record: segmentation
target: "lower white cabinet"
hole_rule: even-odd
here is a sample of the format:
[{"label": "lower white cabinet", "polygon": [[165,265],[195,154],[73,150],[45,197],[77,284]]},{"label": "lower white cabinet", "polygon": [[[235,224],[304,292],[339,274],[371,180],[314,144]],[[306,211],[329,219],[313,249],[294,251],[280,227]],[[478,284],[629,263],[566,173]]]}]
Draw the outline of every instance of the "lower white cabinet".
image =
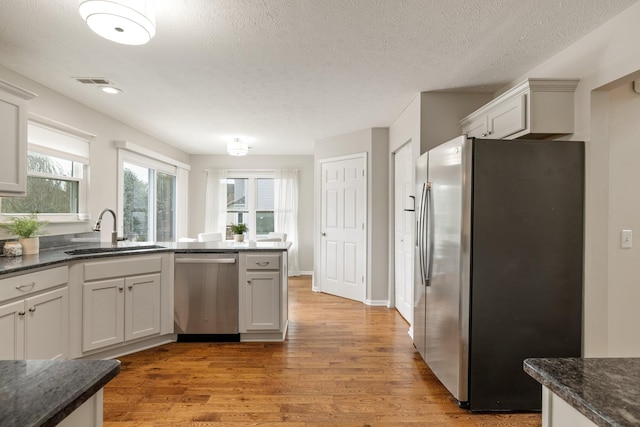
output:
[{"label": "lower white cabinet", "polygon": [[0,359],[7,360],[32,359],[64,359],[68,357],[69,327],[69,309],[68,270],[66,266],[0,280],[2,291],[0,303]]},{"label": "lower white cabinet", "polygon": [[287,252],[255,252],[239,253],[239,279],[240,283],[239,296],[239,328],[242,341],[282,341],[285,337],[288,324],[287,271],[286,264]]},{"label": "lower white cabinet", "polygon": [[82,348],[85,352],[153,335],[160,334],[161,275],[157,273],[153,274],[88,282],[83,284],[83,333]]},{"label": "lower white cabinet", "polygon": [[542,427],[561,427],[565,426],[578,427],[596,427],[596,424],[590,420],[584,415],[546,387],[542,385]]},{"label": "lower white cabinet", "polygon": [[243,323],[240,328],[240,332],[271,330],[279,330],[280,326],[280,271],[270,271],[252,272],[247,271],[245,277],[245,283],[242,285],[245,289],[241,313],[243,313]]}]

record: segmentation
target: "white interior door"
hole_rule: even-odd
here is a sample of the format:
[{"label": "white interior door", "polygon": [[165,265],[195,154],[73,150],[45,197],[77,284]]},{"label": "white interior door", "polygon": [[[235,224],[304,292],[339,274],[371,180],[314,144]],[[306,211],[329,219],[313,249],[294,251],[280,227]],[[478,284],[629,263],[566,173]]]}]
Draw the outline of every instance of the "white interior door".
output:
[{"label": "white interior door", "polygon": [[411,324],[413,317],[413,232],[415,213],[408,210],[415,209],[415,203],[410,197],[413,192],[413,167],[411,146],[408,142],[396,152],[394,158],[395,173],[394,178],[394,189],[395,199],[394,203],[395,219],[394,233],[395,255],[395,305],[400,314]]},{"label": "white interior door", "polygon": [[338,160],[321,162],[321,228],[320,291],[363,302],[366,296],[365,287],[365,279],[366,249],[365,245],[366,179],[366,156]]}]

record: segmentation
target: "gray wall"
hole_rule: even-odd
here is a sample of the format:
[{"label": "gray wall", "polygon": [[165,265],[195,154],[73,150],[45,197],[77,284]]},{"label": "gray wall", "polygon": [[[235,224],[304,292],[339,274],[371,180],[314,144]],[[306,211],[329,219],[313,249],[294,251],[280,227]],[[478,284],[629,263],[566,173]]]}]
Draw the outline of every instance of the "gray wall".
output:
[{"label": "gray wall", "polygon": [[252,170],[299,169],[299,211],[298,222],[299,244],[299,265],[302,273],[311,273],[314,265],[313,226],[313,174],[314,167],[313,156],[292,156],[280,155],[254,156],[250,154],[243,157],[236,157],[225,155],[192,155],[190,159],[191,169],[189,184],[189,236],[194,237],[200,232],[204,231],[205,217],[205,209],[206,169],[217,168],[229,169]]},{"label": "gray wall", "polygon": [[[358,153],[367,153],[368,184],[367,193],[368,226],[367,235],[367,303],[375,305],[388,305],[389,301],[388,288],[388,209],[389,199],[388,184],[389,180],[388,159],[388,148],[389,134],[387,128],[371,128],[316,141],[314,149],[315,169],[315,201],[316,205],[315,214],[315,237],[319,235],[320,182],[319,161],[323,159],[338,157]],[[316,267],[319,266],[320,241],[316,237],[315,242],[316,254]],[[316,269],[315,274],[320,274]]]}]

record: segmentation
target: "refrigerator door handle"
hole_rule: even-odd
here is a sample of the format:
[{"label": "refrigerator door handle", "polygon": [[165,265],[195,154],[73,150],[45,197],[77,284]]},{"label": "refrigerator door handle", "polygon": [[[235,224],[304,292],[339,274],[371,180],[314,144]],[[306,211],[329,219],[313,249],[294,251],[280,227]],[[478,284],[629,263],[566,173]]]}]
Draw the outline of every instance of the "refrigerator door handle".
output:
[{"label": "refrigerator door handle", "polygon": [[425,276],[424,271],[425,266],[424,263],[424,237],[423,233],[424,229],[424,219],[425,199],[426,193],[425,188],[426,184],[423,184],[421,195],[419,208],[416,225],[416,245],[418,249],[418,253],[417,254],[419,259],[420,273],[421,285],[426,285],[424,280]]},{"label": "refrigerator door handle", "polygon": [[427,235],[427,248],[426,252],[427,259],[424,260],[425,271],[424,278],[425,285],[429,287],[432,277],[433,258],[434,246],[434,214],[432,188],[432,183],[428,182],[426,186],[426,211]]}]

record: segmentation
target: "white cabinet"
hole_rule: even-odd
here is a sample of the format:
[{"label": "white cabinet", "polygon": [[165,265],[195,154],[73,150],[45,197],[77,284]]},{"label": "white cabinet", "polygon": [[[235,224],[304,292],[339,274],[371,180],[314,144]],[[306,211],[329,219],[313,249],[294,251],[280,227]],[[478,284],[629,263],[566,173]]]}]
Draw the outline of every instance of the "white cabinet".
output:
[{"label": "white cabinet", "polygon": [[540,139],[573,133],[574,91],[579,81],[575,79],[528,79],[493,100],[468,116],[461,121],[462,133],[470,137],[498,139],[510,139],[521,138]]},{"label": "white cabinet", "polygon": [[565,426],[578,427],[596,427],[596,424],[590,420],[576,409],[570,405],[557,395],[551,391],[546,386],[542,386],[542,427],[561,427]]},{"label": "white cabinet", "polygon": [[26,159],[27,147],[27,114],[26,101],[35,97],[36,95],[0,79],[0,130],[0,147],[2,147],[2,156],[0,156],[0,196],[19,196],[26,194],[27,163]]},{"label": "white cabinet", "polygon": [[0,342],[2,342],[2,346],[0,346],[0,360],[17,360],[24,359],[24,322],[23,318],[24,314],[24,301],[21,301],[0,305]]},{"label": "white cabinet", "polygon": [[288,323],[287,297],[286,252],[279,253],[269,252],[249,252],[240,254],[240,262],[239,327],[242,341],[259,341],[284,340]]},{"label": "white cabinet", "polygon": [[88,351],[124,342],[124,279],[115,279],[88,283],[83,284],[83,351]]},{"label": "white cabinet", "polygon": [[243,324],[240,328],[241,332],[257,331],[264,330],[279,330],[280,324],[280,271],[251,272],[247,271],[245,277],[245,295],[241,312],[244,313],[243,320]]},{"label": "white cabinet", "polygon": [[22,275],[0,280],[0,343],[0,359],[64,359],[68,357],[69,323],[69,311],[68,270],[65,266]]},{"label": "white cabinet", "polygon": [[82,288],[82,351],[86,352],[126,342],[160,334],[161,324],[160,310],[162,297],[161,278],[161,256],[150,256],[146,257],[132,257],[102,261],[88,262],[84,264],[84,282]]}]

